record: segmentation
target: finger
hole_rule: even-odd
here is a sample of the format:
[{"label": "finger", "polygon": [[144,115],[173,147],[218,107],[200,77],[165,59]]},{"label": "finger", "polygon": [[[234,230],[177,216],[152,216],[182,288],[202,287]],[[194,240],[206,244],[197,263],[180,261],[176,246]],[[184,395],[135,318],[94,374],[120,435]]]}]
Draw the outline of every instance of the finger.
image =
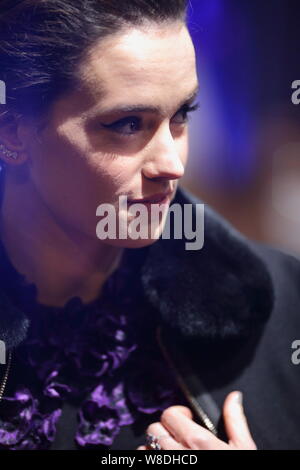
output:
[{"label": "finger", "polygon": [[147,434],[151,434],[157,438],[158,442],[161,447],[162,450],[186,450],[188,449],[181,444],[182,443],[177,442],[174,438],[164,427],[161,423],[157,422],[153,423],[149,426],[148,427],[146,431]]},{"label": "finger", "polygon": [[193,414],[191,410],[188,407],[180,405],[174,405],[176,406],[172,406],[172,408],[181,413],[187,417],[191,419],[193,419]]},{"label": "finger", "polygon": [[226,431],[230,442],[234,447],[240,449],[253,450],[257,449],[253,439],[250,433],[247,420],[245,415],[242,403],[242,393],[237,391],[230,393],[226,398],[224,404],[223,412]]},{"label": "finger", "polygon": [[229,446],[203,427],[197,424],[183,413],[179,411],[177,406],[173,406],[168,408],[162,413],[161,422],[164,427],[174,438],[178,442],[189,449],[198,450],[216,450],[220,449],[224,450],[228,450]]},{"label": "finger", "polygon": [[145,446],[140,446],[135,450],[143,450],[143,451],[147,450],[147,447]]}]

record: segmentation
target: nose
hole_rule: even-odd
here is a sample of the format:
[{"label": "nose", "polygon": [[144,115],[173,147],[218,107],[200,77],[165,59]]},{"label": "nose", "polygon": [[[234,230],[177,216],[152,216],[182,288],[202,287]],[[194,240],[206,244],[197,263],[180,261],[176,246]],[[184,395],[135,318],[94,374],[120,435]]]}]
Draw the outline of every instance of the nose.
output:
[{"label": "nose", "polygon": [[148,148],[148,153],[149,157],[147,158],[143,168],[143,172],[144,176],[151,179],[155,178],[160,179],[179,179],[184,175],[185,169],[180,156],[180,151],[183,147],[181,142],[174,139],[168,124],[162,126],[157,132]]}]

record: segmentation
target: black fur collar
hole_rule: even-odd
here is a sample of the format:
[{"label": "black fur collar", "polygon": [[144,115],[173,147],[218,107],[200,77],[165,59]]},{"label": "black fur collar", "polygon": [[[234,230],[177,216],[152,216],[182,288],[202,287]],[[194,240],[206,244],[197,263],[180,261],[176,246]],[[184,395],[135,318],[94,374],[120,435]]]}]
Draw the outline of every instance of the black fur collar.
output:
[{"label": "black fur collar", "polygon": [[[273,303],[273,288],[270,276],[264,263],[254,252],[245,238],[235,230],[209,207],[205,205],[205,234],[204,247],[198,251],[186,251],[185,244],[188,240],[165,240],[161,238],[147,249],[147,254],[141,269],[142,284],[147,301],[159,311],[162,322],[172,329],[185,340],[201,339],[204,343],[208,341],[230,340],[247,336],[264,325],[271,312]],[[0,289],[0,339],[5,341],[7,349],[17,346],[26,337],[29,321],[25,313],[12,304],[6,294]],[[180,204],[201,203],[201,201],[179,187],[174,202]]]},{"label": "black fur collar", "polygon": [[[251,243],[210,207],[205,204],[205,235],[203,249],[196,251],[185,251],[186,240],[161,240],[150,247],[148,257],[143,267],[142,280],[147,299],[154,307],[158,308],[163,322],[185,341],[201,340],[201,344],[219,344],[246,338],[262,329],[271,313],[274,301],[273,284],[267,267],[251,247]],[[203,202],[185,190],[179,187],[174,202],[182,204]]]}]

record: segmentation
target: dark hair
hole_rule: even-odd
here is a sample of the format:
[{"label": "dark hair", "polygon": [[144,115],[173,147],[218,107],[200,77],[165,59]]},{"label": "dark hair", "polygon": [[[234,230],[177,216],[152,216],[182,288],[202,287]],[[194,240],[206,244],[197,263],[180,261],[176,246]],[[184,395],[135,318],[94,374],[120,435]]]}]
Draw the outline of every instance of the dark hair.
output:
[{"label": "dark hair", "polygon": [[72,88],[76,80],[76,67],[87,51],[95,42],[117,32],[127,26],[138,26],[149,20],[157,23],[172,20],[186,20],[186,0],[1,0],[0,13],[0,79],[6,83],[6,109],[21,115],[38,116],[47,110],[51,103],[62,93]]}]

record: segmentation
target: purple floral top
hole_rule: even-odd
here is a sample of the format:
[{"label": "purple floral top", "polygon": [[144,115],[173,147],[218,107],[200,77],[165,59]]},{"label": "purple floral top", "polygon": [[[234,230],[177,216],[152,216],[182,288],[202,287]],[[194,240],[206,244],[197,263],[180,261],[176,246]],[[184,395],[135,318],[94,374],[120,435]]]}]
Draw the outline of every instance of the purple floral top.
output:
[{"label": "purple floral top", "polygon": [[75,404],[77,411],[77,429],[74,437],[77,449],[111,445],[123,426],[131,425],[143,415],[150,415],[171,405],[185,403],[172,374],[168,369],[155,340],[155,331],[158,318],[143,311],[138,272],[133,260],[132,250],[125,250],[120,266],[105,283],[98,300],[84,305],[79,297],[73,297],[62,308],[50,307],[36,303],[36,288],[34,284],[28,284],[10,264],[2,250],[1,261],[2,279],[6,268],[11,291],[30,319],[31,323],[26,340],[16,348],[4,396],[0,404],[0,449],[50,449],[56,435],[56,427],[65,401]]}]

